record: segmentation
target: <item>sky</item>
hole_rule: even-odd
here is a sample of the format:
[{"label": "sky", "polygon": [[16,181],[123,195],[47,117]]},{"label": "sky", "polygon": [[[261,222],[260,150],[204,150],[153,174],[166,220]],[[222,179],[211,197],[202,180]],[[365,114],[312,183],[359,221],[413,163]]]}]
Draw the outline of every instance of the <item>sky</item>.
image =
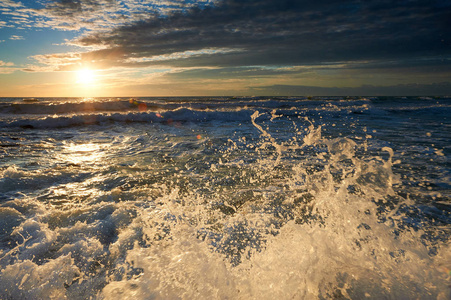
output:
[{"label": "sky", "polygon": [[0,97],[115,97],[170,96],[317,95],[451,95],[451,0],[243,0],[0,0]]}]

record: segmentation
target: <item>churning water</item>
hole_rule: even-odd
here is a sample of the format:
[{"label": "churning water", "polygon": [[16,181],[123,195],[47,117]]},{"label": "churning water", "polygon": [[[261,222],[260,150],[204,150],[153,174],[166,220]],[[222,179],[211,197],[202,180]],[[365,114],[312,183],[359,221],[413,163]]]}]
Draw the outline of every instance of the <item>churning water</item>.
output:
[{"label": "churning water", "polygon": [[72,99],[43,99],[25,102],[20,99],[0,99],[0,299],[398,299],[450,299],[451,164],[451,103],[449,98],[291,98],[208,98]]}]

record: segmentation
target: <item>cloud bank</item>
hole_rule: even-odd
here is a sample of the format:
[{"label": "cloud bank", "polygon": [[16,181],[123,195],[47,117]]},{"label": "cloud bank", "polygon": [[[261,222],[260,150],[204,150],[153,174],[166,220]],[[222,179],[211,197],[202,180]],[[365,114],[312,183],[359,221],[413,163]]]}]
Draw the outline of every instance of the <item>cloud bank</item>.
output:
[{"label": "cloud bank", "polygon": [[256,0],[252,1],[225,0],[214,6],[207,6],[202,9],[195,7],[182,11],[177,11],[163,17],[151,13],[146,19],[115,28],[109,32],[92,33],[72,41],[77,45],[87,47],[102,47],[106,49],[86,54],[90,58],[106,57],[113,51],[121,54],[108,58],[111,65],[126,63],[145,66],[157,63],[151,61],[151,57],[190,51],[201,51],[205,49],[240,49],[226,53],[167,60],[167,64],[173,66],[229,66],[270,65],[295,65],[324,62],[377,60],[385,61],[410,58],[431,57],[448,57],[451,53],[450,16],[450,1],[364,1],[324,1]]},{"label": "cloud bank", "polygon": [[[25,67],[25,71],[72,71],[86,66],[95,69],[169,69],[167,78],[183,80],[189,76],[201,79],[215,78],[219,80],[238,79],[261,79],[260,88],[269,91],[275,87],[287,89],[297,86],[310,86],[310,78],[325,80],[333,79],[329,86],[339,84],[346,87],[344,79],[356,80],[354,87],[375,80],[387,80],[374,85],[387,87],[390,80],[394,80],[400,90],[412,84],[430,85],[451,79],[451,0],[406,0],[402,1],[372,0],[365,1],[353,0],[334,1],[330,0],[218,0],[184,1],[168,0],[119,1],[111,0],[65,0],[38,2],[31,6],[9,0],[4,0],[0,5],[1,14],[9,17],[0,26],[26,28],[30,26],[77,32],[77,37],[66,41],[67,45],[76,46],[78,50],[69,52],[41,54],[32,56],[36,64]],[[268,78],[274,78],[272,85]]]}]

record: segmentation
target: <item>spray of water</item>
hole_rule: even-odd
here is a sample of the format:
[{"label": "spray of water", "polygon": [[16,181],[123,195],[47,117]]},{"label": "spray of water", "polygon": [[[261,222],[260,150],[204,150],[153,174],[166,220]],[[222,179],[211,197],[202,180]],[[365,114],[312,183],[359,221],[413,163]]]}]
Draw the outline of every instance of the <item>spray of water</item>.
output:
[{"label": "spray of water", "polygon": [[[161,164],[171,159],[170,170],[157,171],[135,165],[121,165],[120,170],[128,183],[139,182],[129,189],[123,187],[100,193],[89,202],[74,204],[68,209],[56,207],[49,211],[48,205],[26,199],[13,201],[0,212],[10,225],[2,242],[13,246],[0,254],[1,274],[0,286],[7,294],[6,298],[83,298],[87,293],[101,299],[366,299],[447,299],[449,295],[449,277],[446,273],[451,257],[447,242],[432,245],[421,227],[409,225],[409,208],[416,204],[406,196],[400,196],[396,189],[400,184],[399,177],[393,173],[393,149],[383,147],[378,155],[369,155],[365,142],[359,144],[348,138],[323,138],[320,127],[307,119],[300,119],[291,127],[292,137],[280,137],[270,128],[274,119],[281,118],[274,110],[271,115],[255,112],[250,120],[260,134],[220,140],[199,139],[185,147],[191,147],[189,156],[183,151],[171,158],[161,155]],[[174,142],[174,152],[181,143]],[[11,169],[5,171],[21,176]],[[34,217],[25,220],[28,213]]]}]

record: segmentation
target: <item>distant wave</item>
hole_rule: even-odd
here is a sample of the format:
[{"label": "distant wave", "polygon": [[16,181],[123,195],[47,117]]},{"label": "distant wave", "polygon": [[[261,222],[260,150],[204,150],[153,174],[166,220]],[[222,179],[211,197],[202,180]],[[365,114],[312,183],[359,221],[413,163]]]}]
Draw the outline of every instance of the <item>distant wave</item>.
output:
[{"label": "distant wave", "polygon": [[[241,108],[275,108],[284,109],[298,107],[316,107],[326,102],[318,99],[313,100],[301,98],[275,99],[271,98],[265,99],[243,98],[245,99],[188,99],[180,98],[166,101],[164,100],[133,100],[123,99],[115,101],[86,101],[76,102],[72,101],[64,102],[64,100],[58,101],[22,102],[0,102],[0,114],[15,114],[19,115],[23,114],[38,115],[70,114],[102,112],[129,112],[142,110],[149,111],[161,111],[174,110],[178,108],[186,108],[198,110],[209,110],[220,111]],[[355,102],[356,105],[361,105],[370,101],[365,99],[361,100],[343,101],[343,99],[325,101],[338,106],[349,106],[350,102]]]},{"label": "distant wave", "polygon": [[[337,98],[315,99],[294,97],[281,99],[273,98],[233,98],[229,99],[177,98],[159,100],[153,99],[139,99],[131,101],[126,99],[83,102],[50,100],[30,103],[15,101],[0,101],[0,126],[10,128],[38,129],[43,128],[60,128],[91,125],[101,125],[111,123],[155,123],[188,122],[233,121],[241,122],[249,121],[252,114],[256,111],[268,113],[275,110],[279,114],[290,117],[301,114],[305,116],[312,114],[317,115],[327,113],[334,117],[338,117],[350,114],[367,114],[383,116],[393,114],[410,112],[414,114],[437,114],[448,113],[451,105],[443,101],[438,102],[434,100],[414,100],[413,102],[402,99],[396,104],[396,100],[387,100],[390,105],[386,105],[384,99],[368,99],[364,98],[352,99]],[[422,101],[420,106],[418,101]]]},{"label": "distant wave", "polygon": [[207,111],[200,111],[184,108],[160,113],[150,112],[131,112],[127,113],[99,114],[87,114],[67,116],[56,116],[33,119],[22,119],[7,121],[0,121],[0,126],[4,127],[37,128],[59,128],[110,123],[116,122],[123,123],[161,123],[184,122],[196,122],[219,121],[242,121],[249,120],[253,111],[247,110],[242,110],[233,112]]},{"label": "distant wave", "polygon": [[[77,113],[100,112],[114,112],[136,110],[139,108],[128,101],[112,101],[110,102],[96,102],[66,103],[57,104],[49,103],[12,103],[7,105],[3,104],[0,108],[0,113],[19,114],[41,114],[45,115],[54,114],[70,114]],[[149,110],[155,107],[148,107]]]}]

